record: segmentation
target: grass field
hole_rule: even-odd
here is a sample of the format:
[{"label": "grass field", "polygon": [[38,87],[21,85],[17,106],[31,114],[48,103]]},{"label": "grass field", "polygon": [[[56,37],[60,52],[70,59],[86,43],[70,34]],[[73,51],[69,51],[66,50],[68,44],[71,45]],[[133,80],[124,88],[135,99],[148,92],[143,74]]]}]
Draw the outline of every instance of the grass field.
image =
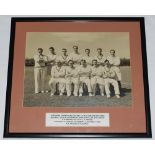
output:
[{"label": "grass field", "polygon": [[[54,96],[50,97],[50,93],[46,93],[42,94],[41,93],[37,94],[34,94],[34,71],[33,67],[27,67],[25,68],[24,95],[24,106],[28,107],[37,106],[43,106],[62,107],[78,107],[97,106],[130,106],[131,104],[131,91],[130,72],[130,67],[121,67],[122,77],[122,89],[123,93],[120,99],[118,99],[114,96],[113,96],[109,99],[106,98],[106,96],[102,97],[103,96],[98,95],[94,97],[85,96],[79,97],[69,96],[71,97],[63,96]],[[47,82],[49,79],[49,77],[47,77],[46,80]],[[47,89],[49,89],[47,84]]]}]

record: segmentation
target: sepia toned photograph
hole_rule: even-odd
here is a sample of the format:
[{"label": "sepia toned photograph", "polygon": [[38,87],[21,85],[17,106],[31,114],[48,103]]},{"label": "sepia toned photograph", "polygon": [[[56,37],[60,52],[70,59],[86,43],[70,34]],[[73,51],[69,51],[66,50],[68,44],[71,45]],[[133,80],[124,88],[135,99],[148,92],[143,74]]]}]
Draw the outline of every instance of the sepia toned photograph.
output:
[{"label": "sepia toned photograph", "polygon": [[26,35],[25,62],[24,96],[23,103],[25,107],[41,106],[60,107],[78,107],[101,106],[131,106],[132,102],[132,92],[130,60],[130,39],[129,32],[27,32]]}]

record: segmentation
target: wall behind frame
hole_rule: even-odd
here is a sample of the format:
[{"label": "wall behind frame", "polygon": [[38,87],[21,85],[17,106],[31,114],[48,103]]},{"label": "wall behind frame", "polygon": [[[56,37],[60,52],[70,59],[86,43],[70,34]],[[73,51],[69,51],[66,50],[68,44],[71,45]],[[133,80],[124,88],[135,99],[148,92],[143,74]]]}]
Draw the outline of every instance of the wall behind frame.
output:
[{"label": "wall behind frame", "polygon": [[[4,120],[5,106],[6,89],[7,83],[7,72],[8,62],[9,50],[10,32],[11,16],[0,16],[0,139],[4,138],[3,137]],[[146,38],[147,53],[148,63],[149,83],[150,93],[150,105],[151,109],[152,129],[152,135],[154,140],[155,138],[155,100],[154,96],[155,92],[155,68],[154,69],[155,63],[155,48],[154,44],[155,36],[155,28],[154,30],[155,24],[155,16],[145,16],[145,20]]]}]

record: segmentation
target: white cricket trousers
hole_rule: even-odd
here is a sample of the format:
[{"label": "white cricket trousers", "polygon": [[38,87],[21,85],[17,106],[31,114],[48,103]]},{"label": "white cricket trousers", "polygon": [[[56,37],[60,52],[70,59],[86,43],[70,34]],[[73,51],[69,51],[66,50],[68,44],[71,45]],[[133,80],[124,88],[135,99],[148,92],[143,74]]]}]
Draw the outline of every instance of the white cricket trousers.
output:
[{"label": "white cricket trousers", "polygon": [[53,95],[56,91],[56,84],[58,84],[58,89],[60,94],[61,92],[63,94],[65,90],[65,82],[66,82],[65,78],[51,78],[49,82],[49,84],[51,88],[51,92]]},{"label": "white cricket trousers", "polygon": [[83,92],[83,83],[85,83],[88,89],[89,94],[91,91],[92,93],[91,82],[89,78],[90,77],[80,77],[79,84],[79,93],[82,94]]},{"label": "white cricket trousers", "polygon": [[47,72],[46,67],[35,67],[34,69],[34,73],[35,87],[35,93],[39,93],[40,91],[44,91],[45,87],[44,89],[45,85],[45,80],[46,70]]},{"label": "white cricket trousers", "polygon": [[111,93],[109,88],[110,86],[110,84],[112,84],[114,88],[115,94],[115,95],[119,95],[120,93],[118,83],[118,81],[114,79],[108,78],[106,78],[105,80],[104,78],[105,86],[106,95],[110,95]]},{"label": "white cricket trousers", "polygon": [[91,80],[91,85],[93,93],[94,95],[96,92],[95,93],[96,89],[96,85],[99,84],[100,92],[102,95],[104,92],[104,84],[105,86],[104,79],[103,78],[96,76],[94,77],[92,77]]},{"label": "white cricket trousers", "polygon": [[71,77],[70,78],[66,78],[66,85],[67,95],[71,96],[69,95],[71,95],[72,87],[72,82],[74,85],[74,91],[73,92],[74,96],[77,96],[78,95],[79,83],[79,78]]},{"label": "white cricket trousers", "polygon": [[116,73],[118,81],[121,81],[122,79],[122,75],[120,69],[120,67],[118,66],[112,66],[113,69]]}]

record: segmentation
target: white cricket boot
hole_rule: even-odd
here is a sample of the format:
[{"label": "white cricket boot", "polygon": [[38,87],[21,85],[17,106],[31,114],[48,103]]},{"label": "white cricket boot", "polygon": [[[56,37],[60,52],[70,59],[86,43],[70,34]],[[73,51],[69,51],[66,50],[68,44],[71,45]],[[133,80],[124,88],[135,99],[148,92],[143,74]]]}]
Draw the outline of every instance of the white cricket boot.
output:
[{"label": "white cricket boot", "polygon": [[104,93],[101,93],[101,96],[104,96]]},{"label": "white cricket boot", "polygon": [[110,98],[111,97],[109,93],[107,96],[107,98]]},{"label": "white cricket boot", "polygon": [[72,95],[71,94],[67,94],[68,97]]},{"label": "white cricket boot", "polygon": [[54,93],[51,93],[50,96],[54,96]]},{"label": "white cricket boot", "polygon": [[59,96],[63,96],[63,92],[62,94],[61,92]]},{"label": "white cricket boot", "polygon": [[117,93],[116,98],[120,98],[120,94],[119,96]]},{"label": "white cricket boot", "polygon": [[80,93],[79,96],[82,96],[82,93]]},{"label": "white cricket boot", "polygon": [[74,96],[78,96],[77,92],[76,94],[75,92]]},{"label": "white cricket boot", "polygon": [[92,93],[89,93],[89,96],[93,96]]}]

